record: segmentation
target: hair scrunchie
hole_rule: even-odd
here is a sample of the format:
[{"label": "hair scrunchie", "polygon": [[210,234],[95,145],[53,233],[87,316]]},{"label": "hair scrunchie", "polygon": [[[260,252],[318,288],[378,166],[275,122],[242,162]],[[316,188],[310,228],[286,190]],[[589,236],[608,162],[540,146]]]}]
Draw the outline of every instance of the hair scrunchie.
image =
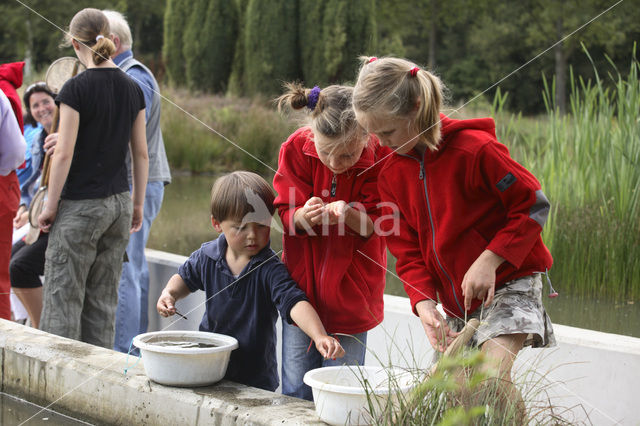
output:
[{"label": "hair scrunchie", "polygon": [[98,35],[97,35],[95,39],[96,43],[101,39],[105,38],[104,37],[104,36],[100,34]]},{"label": "hair scrunchie", "polygon": [[371,57],[367,62],[369,64],[377,60],[379,58],[375,57]]},{"label": "hair scrunchie", "polygon": [[308,109],[313,111],[315,108],[317,104],[321,90],[318,86],[314,86],[311,90],[308,96],[308,100],[307,107]]},{"label": "hair scrunchie", "polygon": [[421,68],[415,67],[409,71],[409,73],[411,77],[415,77],[420,69]]}]

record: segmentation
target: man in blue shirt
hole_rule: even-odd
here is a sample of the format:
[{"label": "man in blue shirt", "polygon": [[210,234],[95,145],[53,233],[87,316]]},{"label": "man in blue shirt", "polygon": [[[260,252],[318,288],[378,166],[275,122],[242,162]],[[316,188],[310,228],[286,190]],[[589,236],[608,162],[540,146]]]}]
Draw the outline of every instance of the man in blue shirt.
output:
[{"label": "man in blue shirt", "polygon": [[[114,350],[127,353],[134,336],[147,332],[148,322],[148,300],[149,276],[147,263],[144,252],[152,223],[161,207],[164,191],[164,186],[170,183],[171,177],[160,127],[161,99],[157,82],[149,69],[134,58],[131,50],[133,42],[129,25],[121,13],[106,10],[102,12],[108,17],[112,38],[117,50],[113,56],[113,61],[139,85],[144,95],[145,103],[146,132],[149,160],[149,174],[145,198],[142,228],[131,236],[126,250],[128,261],[124,264],[118,292],[118,301],[116,317]],[[127,165],[131,185],[131,161],[128,155]]]},{"label": "man in blue shirt", "polygon": [[278,387],[275,324],[279,311],[283,321],[294,322],[314,341],[317,349],[326,358],[343,357],[344,350],[335,338],[328,336],[317,314],[303,292],[291,278],[286,268],[269,245],[270,225],[273,209],[274,192],[262,177],[250,172],[234,172],[217,179],[212,190],[211,205],[212,223],[215,230],[222,234],[216,239],[206,243],[189,257],[167,284],[157,303],[157,312],[166,317],[175,314],[175,302],[198,289],[206,291],[206,309],[199,330],[234,336],[240,345],[231,355],[225,378],[240,383],[272,391]]}]

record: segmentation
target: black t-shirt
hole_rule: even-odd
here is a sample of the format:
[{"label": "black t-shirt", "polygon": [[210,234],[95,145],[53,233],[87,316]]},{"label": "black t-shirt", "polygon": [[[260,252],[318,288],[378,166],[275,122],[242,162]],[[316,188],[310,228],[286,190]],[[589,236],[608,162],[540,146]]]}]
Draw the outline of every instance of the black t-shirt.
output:
[{"label": "black t-shirt", "polygon": [[80,117],[79,128],[72,161],[67,179],[60,198],[73,200],[103,198],[129,190],[125,160],[128,149],[133,124],[140,110],[146,108],[143,93],[137,84],[118,68],[90,68],[65,83],[55,100],[57,104],[64,103],[78,112]]}]

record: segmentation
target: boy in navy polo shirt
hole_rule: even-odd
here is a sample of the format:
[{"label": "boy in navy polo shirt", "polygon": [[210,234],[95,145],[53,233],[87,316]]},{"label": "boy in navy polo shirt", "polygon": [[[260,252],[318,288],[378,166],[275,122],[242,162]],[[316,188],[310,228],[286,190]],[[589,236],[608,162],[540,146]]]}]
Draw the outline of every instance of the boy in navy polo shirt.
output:
[{"label": "boy in navy polo shirt", "polygon": [[195,251],[168,282],[157,303],[157,312],[166,317],[175,314],[175,302],[198,289],[206,292],[206,310],[199,329],[233,336],[239,341],[239,348],[232,352],[225,379],[272,391],[278,387],[275,322],[279,311],[282,318],[289,323],[295,322],[315,343],[317,349],[326,358],[342,357],[345,353],[338,341],[327,334],[315,310],[290,276],[276,254],[269,246],[270,226],[273,213],[274,192],[265,180],[252,172],[234,172],[218,179],[212,188],[211,211],[213,228],[221,235],[216,239],[203,244],[199,250]]}]

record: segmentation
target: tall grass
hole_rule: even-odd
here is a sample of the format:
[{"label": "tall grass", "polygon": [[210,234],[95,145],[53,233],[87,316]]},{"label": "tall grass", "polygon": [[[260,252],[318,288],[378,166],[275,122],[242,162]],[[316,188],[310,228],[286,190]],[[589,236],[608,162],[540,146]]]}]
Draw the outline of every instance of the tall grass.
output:
[{"label": "tall grass", "polygon": [[[295,123],[289,122],[270,107],[268,103],[261,99],[250,100],[244,99],[208,96],[193,96],[178,90],[165,89],[172,101],[181,108],[168,104],[163,104],[162,127],[166,150],[172,169],[185,170],[195,173],[217,173],[240,169],[250,170],[266,176],[272,175],[277,168],[277,159],[280,145],[295,128]],[[184,113],[180,108],[190,113],[193,117]]]},{"label": "tall grass", "polygon": [[498,93],[494,109],[500,139],[508,143],[515,157],[538,177],[546,194],[552,203],[552,211],[543,233],[544,240],[554,256],[554,265],[551,276],[560,288],[575,294],[604,297],[620,300],[638,300],[640,296],[640,128],[639,112],[640,97],[639,66],[634,51],[628,74],[623,76],[614,69],[604,82],[597,71],[593,82],[570,74],[570,113],[562,117],[552,102],[555,87],[546,83],[543,95],[547,106],[546,120],[523,124],[521,118],[502,112],[503,100]]}]

